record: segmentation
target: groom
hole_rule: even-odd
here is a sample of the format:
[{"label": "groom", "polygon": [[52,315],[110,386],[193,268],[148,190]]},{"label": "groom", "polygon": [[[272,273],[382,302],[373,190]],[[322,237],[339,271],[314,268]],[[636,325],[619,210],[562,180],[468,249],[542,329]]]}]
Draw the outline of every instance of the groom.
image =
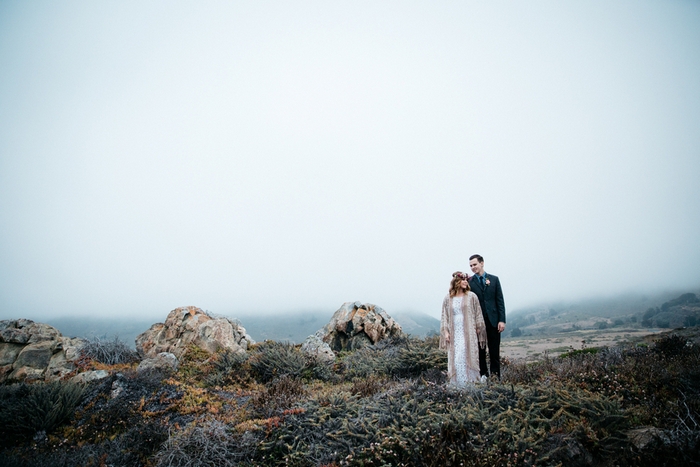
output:
[{"label": "groom", "polygon": [[[484,272],[484,258],[480,255],[471,255],[469,264],[474,275],[468,279],[472,291],[477,295],[482,311],[486,327],[488,348],[490,359],[490,366],[491,374],[496,375],[500,380],[500,333],[505,330],[505,306],[499,277]],[[482,376],[488,376],[489,372],[487,367],[486,350],[480,347],[479,352],[480,372]]]}]

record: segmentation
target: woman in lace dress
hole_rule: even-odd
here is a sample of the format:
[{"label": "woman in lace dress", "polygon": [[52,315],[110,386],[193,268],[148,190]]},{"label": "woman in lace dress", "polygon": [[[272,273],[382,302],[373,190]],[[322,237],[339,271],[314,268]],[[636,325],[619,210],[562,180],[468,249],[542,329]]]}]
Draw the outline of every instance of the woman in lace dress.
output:
[{"label": "woman in lace dress", "polygon": [[484,348],[486,344],[486,332],[484,320],[477,296],[470,289],[467,275],[461,272],[455,272],[451,281],[449,293],[443,301],[442,310],[440,340],[440,348],[448,350],[448,375],[450,383],[462,386],[467,383],[480,381],[479,356],[479,346]]}]

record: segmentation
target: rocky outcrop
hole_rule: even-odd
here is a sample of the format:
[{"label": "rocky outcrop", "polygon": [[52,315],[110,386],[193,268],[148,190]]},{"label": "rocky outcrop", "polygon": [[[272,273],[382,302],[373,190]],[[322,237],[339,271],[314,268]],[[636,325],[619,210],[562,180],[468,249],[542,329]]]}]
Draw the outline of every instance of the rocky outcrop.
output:
[{"label": "rocky outcrop", "polygon": [[39,323],[26,319],[6,320],[0,321],[0,383],[7,381],[50,381],[60,379],[75,370],[74,361],[80,356],[80,349],[84,343],[83,339],[65,337],[55,328],[47,324]]},{"label": "rocky outcrop", "polygon": [[372,304],[363,304],[359,302],[345,302],[334,314],[329,323],[316,334],[336,352],[343,350],[351,350],[374,344],[386,338],[399,336],[403,335],[401,326],[395,321],[381,308]]},{"label": "rocky outcrop", "polygon": [[165,323],[157,323],[136,338],[136,349],[142,357],[153,358],[163,352],[173,353],[178,359],[184,352],[188,345],[193,344],[211,353],[223,348],[238,352],[245,352],[250,344],[254,343],[243,327],[237,323],[225,317],[212,317],[199,308],[192,306],[176,308],[168,314]]}]

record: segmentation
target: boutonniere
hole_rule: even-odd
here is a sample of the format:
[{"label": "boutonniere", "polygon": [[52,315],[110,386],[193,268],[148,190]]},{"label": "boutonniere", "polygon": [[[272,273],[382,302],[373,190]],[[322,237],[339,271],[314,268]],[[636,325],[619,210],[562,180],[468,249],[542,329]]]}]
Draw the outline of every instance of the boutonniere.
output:
[{"label": "boutonniere", "polygon": [[490,284],[490,280],[487,278],[485,282],[486,286],[489,286]]}]

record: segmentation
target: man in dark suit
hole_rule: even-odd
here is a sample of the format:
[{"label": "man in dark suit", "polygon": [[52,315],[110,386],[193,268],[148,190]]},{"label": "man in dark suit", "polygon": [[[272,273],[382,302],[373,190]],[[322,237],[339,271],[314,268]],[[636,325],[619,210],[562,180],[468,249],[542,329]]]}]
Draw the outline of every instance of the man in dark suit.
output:
[{"label": "man in dark suit", "polygon": [[[497,276],[485,273],[484,268],[484,258],[480,255],[471,255],[469,265],[474,275],[468,279],[471,290],[477,295],[482,311],[486,327],[488,348],[491,374],[496,375],[500,380],[500,346],[501,334],[505,329],[506,318],[505,313],[505,306],[500,282]],[[486,349],[479,347],[480,374],[487,377],[489,373],[486,356]]]}]

